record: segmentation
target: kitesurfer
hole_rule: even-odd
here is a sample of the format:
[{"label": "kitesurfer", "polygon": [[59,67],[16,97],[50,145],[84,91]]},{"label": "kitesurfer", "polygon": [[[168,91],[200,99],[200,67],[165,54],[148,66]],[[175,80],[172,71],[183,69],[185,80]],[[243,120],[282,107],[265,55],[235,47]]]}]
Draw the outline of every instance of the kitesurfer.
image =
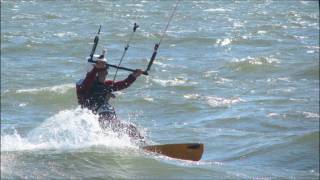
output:
[{"label": "kitesurfer", "polygon": [[85,78],[78,81],[76,87],[78,102],[83,108],[87,108],[95,114],[99,115],[99,123],[102,128],[110,128],[114,131],[121,132],[125,132],[131,137],[139,139],[143,139],[143,138],[135,126],[131,124],[122,122],[117,119],[116,113],[113,106],[109,104],[110,98],[115,98],[114,91],[122,90],[129,87],[143,72],[141,69],[137,69],[132,73],[125,79],[121,81],[106,80],[108,73],[108,67],[107,60],[103,54],[98,57],[96,63],[88,63],[89,65],[86,76]]}]

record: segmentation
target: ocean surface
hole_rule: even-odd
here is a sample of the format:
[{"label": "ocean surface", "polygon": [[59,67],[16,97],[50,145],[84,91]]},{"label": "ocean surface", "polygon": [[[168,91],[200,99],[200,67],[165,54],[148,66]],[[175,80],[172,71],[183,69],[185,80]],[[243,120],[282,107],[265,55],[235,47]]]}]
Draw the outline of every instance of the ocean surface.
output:
[{"label": "ocean surface", "polygon": [[[86,58],[90,54],[94,37],[102,24],[100,40],[96,53],[100,53],[103,48],[108,48],[107,58],[111,64],[118,64],[135,22],[140,25],[133,37],[128,51],[121,66],[145,69],[152,54],[154,44],[158,42],[164,30],[176,1],[171,0],[145,1],[113,1],[101,0],[83,1],[1,0],[1,179],[87,179],[92,178],[115,179],[311,179],[319,179],[319,1],[223,1],[202,1],[182,0],[159,48],[157,57],[148,76],[142,76],[129,88],[117,93],[111,103],[115,106],[119,119],[135,124],[147,139],[148,144],[161,144],[199,142],[205,144],[205,151],[200,162],[184,161],[143,152],[137,143],[126,135],[100,128],[95,115],[77,105],[75,82],[85,76],[87,65]],[[116,80],[123,80],[130,72],[119,70]],[[116,69],[110,69],[109,79],[113,78]]]}]

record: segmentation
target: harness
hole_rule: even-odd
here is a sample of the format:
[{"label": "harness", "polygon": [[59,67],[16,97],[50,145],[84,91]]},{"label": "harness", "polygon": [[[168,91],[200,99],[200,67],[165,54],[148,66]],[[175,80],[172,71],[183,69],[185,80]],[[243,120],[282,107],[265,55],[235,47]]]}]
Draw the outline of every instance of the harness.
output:
[{"label": "harness", "polygon": [[100,115],[106,116],[109,118],[116,118],[116,114],[114,108],[109,104],[109,100],[112,95],[112,90],[110,86],[104,84],[99,82],[100,81],[95,81],[89,93],[90,95],[87,102],[88,102],[88,106],[86,106],[94,112]]}]

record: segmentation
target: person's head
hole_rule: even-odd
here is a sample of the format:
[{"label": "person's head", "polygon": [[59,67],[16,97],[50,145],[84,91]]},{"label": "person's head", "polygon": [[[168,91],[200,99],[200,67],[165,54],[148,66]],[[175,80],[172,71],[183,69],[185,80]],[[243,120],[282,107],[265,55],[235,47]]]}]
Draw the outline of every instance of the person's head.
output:
[{"label": "person's head", "polygon": [[97,59],[95,64],[92,64],[94,67],[98,69],[97,78],[97,79],[100,83],[104,83],[104,82],[106,79],[108,73],[108,69],[107,60],[105,57],[106,50],[105,48],[102,52],[102,54],[100,56],[96,55],[94,55]]}]

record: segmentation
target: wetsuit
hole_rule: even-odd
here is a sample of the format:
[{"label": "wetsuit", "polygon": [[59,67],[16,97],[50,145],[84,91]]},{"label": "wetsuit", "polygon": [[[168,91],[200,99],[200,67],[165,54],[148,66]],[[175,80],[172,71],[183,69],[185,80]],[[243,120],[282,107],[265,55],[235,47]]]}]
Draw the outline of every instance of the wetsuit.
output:
[{"label": "wetsuit", "polygon": [[81,107],[90,109],[94,113],[99,115],[99,122],[102,128],[106,128],[110,127],[115,131],[122,132],[126,132],[129,136],[139,138],[141,139],[142,137],[136,128],[136,127],[131,124],[125,123],[120,122],[116,117],[116,113],[112,105],[109,104],[109,100],[111,96],[115,96],[111,93],[114,91],[118,91],[127,88],[137,79],[131,74],[125,79],[121,81],[114,82],[110,80],[106,80],[104,83],[100,83],[97,79],[97,74],[99,70],[97,68],[93,68],[90,72],[88,72],[85,78],[78,81],[76,87],[78,102],[81,106]]}]

